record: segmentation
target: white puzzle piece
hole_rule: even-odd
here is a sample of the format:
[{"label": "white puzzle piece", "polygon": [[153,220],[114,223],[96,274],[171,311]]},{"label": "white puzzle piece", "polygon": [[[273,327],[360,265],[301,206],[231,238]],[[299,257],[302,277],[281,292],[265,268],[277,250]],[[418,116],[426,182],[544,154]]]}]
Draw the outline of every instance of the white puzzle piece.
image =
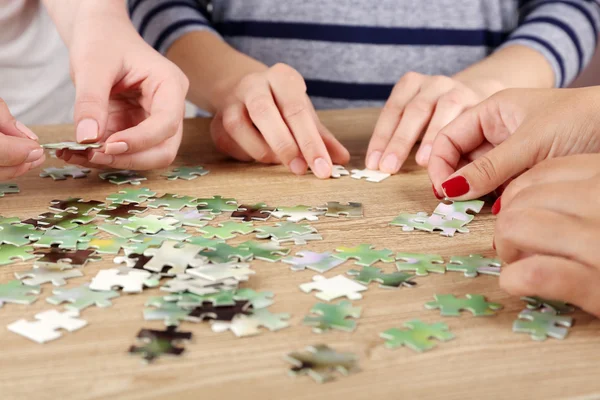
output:
[{"label": "white puzzle piece", "polygon": [[349,279],[342,275],[338,275],[329,279],[319,275],[313,277],[313,282],[302,284],[298,287],[306,293],[316,290],[320,292],[315,296],[318,298],[326,301],[330,301],[340,297],[346,297],[351,300],[358,300],[362,298],[362,296],[359,292],[367,290],[367,287],[353,280]]},{"label": "white puzzle piece", "polygon": [[50,310],[34,315],[37,321],[31,322],[24,319],[19,320],[11,324],[6,327],[12,332],[18,334],[38,343],[43,343],[57,339],[61,337],[62,333],[57,330],[62,329],[72,332],[82,328],[87,325],[87,321],[76,318],[80,315],[76,310],[65,311],[61,313],[56,310]]},{"label": "white puzzle piece", "polygon": [[367,169],[359,170],[355,168],[352,172],[351,178],[358,179],[366,178],[366,181],[371,182],[378,183],[390,177],[391,174],[381,172]]},{"label": "white puzzle piece", "polygon": [[245,263],[223,263],[221,264],[208,264],[205,266],[187,270],[187,274],[197,277],[213,281],[219,281],[227,279],[234,279],[238,281],[246,281],[249,279],[249,275],[255,274],[255,272],[249,268],[249,264]]},{"label": "white puzzle piece", "polygon": [[[78,277],[82,277],[83,273],[79,270],[75,269],[71,269],[61,270],[42,267],[37,267],[27,271],[19,273],[15,273],[15,277],[22,280],[25,285],[34,286],[50,282],[55,286],[62,286],[66,284],[66,279]],[[27,278],[29,279],[22,279]]]},{"label": "white puzzle piece", "polygon": [[123,293],[139,293],[143,291],[144,286],[157,286],[159,281],[153,281],[151,272],[135,269],[129,269],[125,270],[121,269],[108,269],[99,271],[97,275],[93,279],[89,287],[91,290],[104,291],[110,291],[116,288],[122,288]]}]

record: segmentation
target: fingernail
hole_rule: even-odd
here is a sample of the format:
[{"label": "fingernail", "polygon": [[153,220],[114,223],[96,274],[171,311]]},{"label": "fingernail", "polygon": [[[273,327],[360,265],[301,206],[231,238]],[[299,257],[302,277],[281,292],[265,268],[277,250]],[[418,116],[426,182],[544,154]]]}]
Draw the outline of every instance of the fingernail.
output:
[{"label": "fingernail", "polygon": [[493,241],[492,246],[495,251],[496,249],[495,238],[493,238]]},{"label": "fingernail", "polygon": [[16,129],[27,136],[29,138],[36,141],[39,140],[38,136],[26,126],[18,120],[15,124]]},{"label": "fingernail", "polygon": [[45,159],[45,157],[41,157],[35,161],[30,165],[30,169],[33,169],[38,167],[44,163]]},{"label": "fingernail", "polygon": [[106,165],[113,163],[114,159],[115,158],[111,155],[106,154],[99,152],[95,152],[90,159],[90,162],[97,164]]},{"label": "fingernail", "polygon": [[313,169],[312,167],[313,172],[318,178],[322,179],[326,179],[331,177],[332,170],[330,164],[323,158],[317,158],[314,162]]},{"label": "fingernail", "polygon": [[298,157],[293,160],[292,161],[289,165],[290,170],[296,175],[301,175],[305,174],[307,169],[307,165],[303,158]]},{"label": "fingernail", "polygon": [[427,165],[428,162],[432,151],[432,146],[430,145],[424,145],[424,146],[420,148],[416,156],[416,160],[419,165],[423,166]]},{"label": "fingernail", "polygon": [[470,186],[467,180],[462,176],[457,176],[441,184],[446,196],[450,198],[461,196],[469,192]]},{"label": "fingernail", "polygon": [[39,149],[32,150],[29,154],[25,162],[29,163],[33,162],[37,160],[44,154],[44,150],[41,148],[37,148]]},{"label": "fingernail", "polygon": [[433,194],[434,192],[435,197],[439,200],[443,200],[443,197],[439,195],[439,194],[434,185],[432,183]]},{"label": "fingernail", "polygon": [[99,126],[97,121],[88,118],[81,121],[78,123],[76,131],[76,138],[79,143],[92,142],[98,139],[99,133]]},{"label": "fingernail", "polygon": [[128,151],[129,148],[127,143],[123,142],[116,142],[112,143],[108,143],[106,144],[104,153],[106,154],[113,155],[117,155],[122,154]]},{"label": "fingernail", "polygon": [[399,167],[399,162],[398,157],[394,154],[389,154],[383,161],[380,168],[382,172],[389,173],[395,173],[398,171]]},{"label": "fingernail", "polygon": [[367,168],[373,170],[377,170],[379,166],[379,164],[382,154],[380,151],[373,151],[369,156],[366,164]]},{"label": "fingernail", "polygon": [[497,215],[500,212],[501,208],[501,198],[503,197],[498,197],[498,198],[494,203],[491,209],[493,215]]}]

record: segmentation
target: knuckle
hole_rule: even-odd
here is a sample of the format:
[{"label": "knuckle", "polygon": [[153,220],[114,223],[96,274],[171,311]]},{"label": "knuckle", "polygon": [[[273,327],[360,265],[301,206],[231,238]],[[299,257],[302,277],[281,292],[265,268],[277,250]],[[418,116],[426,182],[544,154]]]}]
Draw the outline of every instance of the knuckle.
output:
[{"label": "knuckle", "polygon": [[282,112],[285,119],[290,119],[303,113],[308,110],[306,102],[301,99],[297,99],[295,100],[289,101],[282,105]]},{"label": "knuckle", "polygon": [[520,213],[513,210],[507,209],[509,210],[504,210],[498,215],[496,224],[495,233],[496,237],[501,240],[509,240],[514,237],[517,231],[519,226],[524,223],[524,216]]},{"label": "knuckle", "polygon": [[272,104],[272,99],[270,95],[265,94],[261,94],[252,98],[248,101],[246,105],[248,110],[250,114],[255,116],[264,117],[267,115]]},{"label": "knuckle", "polygon": [[478,177],[483,179],[487,181],[495,182],[499,175],[497,170],[492,160],[486,155],[482,155],[482,156],[473,162],[472,165]]},{"label": "knuckle", "polygon": [[431,76],[431,81],[432,85],[437,86],[447,86],[454,85],[455,81],[451,78],[447,76],[443,75],[436,75],[432,77]]},{"label": "knuckle", "polygon": [[452,90],[447,93],[441,96],[439,100],[439,103],[443,105],[454,106],[460,106],[464,104],[465,102],[464,96],[462,92],[458,90]]},{"label": "knuckle", "polygon": [[521,274],[522,274],[521,278],[522,280],[521,282],[523,289],[535,291],[537,287],[538,288],[542,286],[548,281],[550,273],[548,269],[544,268],[544,264],[537,262],[533,262],[538,257],[533,255],[529,264],[527,268],[523,268]]},{"label": "knuckle", "polygon": [[276,142],[273,146],[273,150],[275,154],[279,155],[282,160],[292,160],[296,156],[297,150],[295,143],[287,141],[281,140]]},{"label": "knuckle", "polygon": [[222,123],[225,130],[232,135],[234,135],[242,128],[244,124],[244,120],[241,114],[237,112],[233,111],[225,111],[223,114],[223,121]]},{"label": "knuckle", "polygon": [[286,64],[282,63],[277,63],[269,69],[268,74],[267,72],[269,78],[275,78],[279,80],[283,80],[294,92],[298,91],[299,92],[305,93],[307,89],[306,84],[303,77],[297,70],[290,66]]},{"label": "knuckle", "polygon": [[406,73],[405,73],[403,77],[401,78],[397,84],[397,86],[403,84],[410,83],[418,81],[421,81],[424,75],[420,73],[414,71],[410,71]]},{"label": "knuckle", "polygon": [[270,164],[272,160],[272,154],[270,150],[265,148],[260,151],[254,159],[260,163],[266,164]]},{"label": "knuckle", "polygon": [[432,110],[432,105],[428,102],[422,99],[417,98],[412,101],[406,106],[406,113],[417,114],[426,114],[431,112]]},{"label": "knuckle", "polygon": [[248,90],[253,87],[259,86],[264,84],[265,80],[263,75],[259,73],[253,73],[245,76],[240,80],[238,86],[242,92]]}]

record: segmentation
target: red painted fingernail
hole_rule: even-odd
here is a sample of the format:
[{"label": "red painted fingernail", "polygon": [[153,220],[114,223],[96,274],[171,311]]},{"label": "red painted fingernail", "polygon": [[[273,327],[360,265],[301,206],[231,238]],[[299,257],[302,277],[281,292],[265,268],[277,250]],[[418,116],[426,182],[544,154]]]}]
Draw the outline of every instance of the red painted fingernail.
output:
[{"label": "red painted fingernail", "polygon": [[492,246],[494,250],[496,250],[495,239],[494,237]]},{"label": "red painted fingernail", "polygon": [[493,215],[497,215],[500,212],[501,208],[501,198],[503,197],[498,197],[498,198],[494,203],[491,209]]},{"label": "red painted fingernail", "polygon": [[461,196],[469,192],[470,188],[468,181],[462,176],[457,176],[443,183],[442,186],[447,197],[451,198]]},{"label": "red painted fingernail", "polygon": [[434,185],[432,185],[433,192],[435,196],[438,200],[442,200],[443,198],[444,197],[440,196],[436,189]]}]

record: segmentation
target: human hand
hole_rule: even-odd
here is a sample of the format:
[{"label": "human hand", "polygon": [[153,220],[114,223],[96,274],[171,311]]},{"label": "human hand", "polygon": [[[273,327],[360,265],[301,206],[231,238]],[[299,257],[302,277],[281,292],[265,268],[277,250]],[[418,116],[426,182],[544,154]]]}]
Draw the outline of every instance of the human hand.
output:
[{"label": "human hand", "polygon": [[217,106],[217,112],[211,124],[211,136],[219,150],[241,161],[255,160],[264,163],[283,163],[295,174],[300,175],[306,173],[308,166],[318,178],[330,178],[332,171],[332,163],[346,164],[350,157],[348,152],[343,146],[320,121],[306,93],[306,85],[302,76],[295,69],[283,64],[277,64],[272,67],[245,76],[229,91],[229,95]]},{"label": "human hand", "polygon": [[38,138],[32,131],[13,117],[6,103],[0,98],[0,181],[12,179],[24,174],[28,171],[41,165],[45,160],[44,151],[37,142]]},{"label": "human hand", "polygon": [[427,166],[435,137],[441,129],[469,108],[502,89],[500,83],[487,79],[452,78],[444,76],[432,76],[411,72],[403,76],[394,88],[380,115],[367,151],[366,164],[369,169],[380,170],[387,173],[397,173],[406,160],[414,145],[425,131],[420,147],[416,155],[417,164]]},{"label": "human hand", "polygon": [[124,2],[88,2],[79,2],[76,16],[71,23],[70,35],[66,40],[70,50],[72,77],[76,87],[75,121],[77,141],[82,143],[99,142],[104,143],[102,148],[85,152],[61,151],[56,154],[70,163],[99,168],[136,169],[140,170],[166,167],[175,159],[182,137],[182,125],[185,109],[185,98],[188,88],[188,80],[177,67],[146,44],[137,33],[128,18]]},{"label": "human hand", "polygon": [[592,87],[583,89],[527,90],[507,90],[497,94],[463,114],[442,130],[435,141],[428,169],[435,191],[453,199],[460,200],[476,198],[491,192],[519,174],[546,159],[575,154],[600,152],[600,134],[597,128],[598,111],[597,107],[600,90]]},{"label": "human hand", "polygon": [[597,289],[600,284],[600,267],[597,261],[597,245],[600,234],[600,154],[588,154],[562,157],[544,161],[511,182],[502,195],[495,231],[495,244],[499,257],[508,264],[502,271],[499,284],[512,295],[531,295],[566,301],[582,308],[586,311],[600,317],[600,293]]}]

